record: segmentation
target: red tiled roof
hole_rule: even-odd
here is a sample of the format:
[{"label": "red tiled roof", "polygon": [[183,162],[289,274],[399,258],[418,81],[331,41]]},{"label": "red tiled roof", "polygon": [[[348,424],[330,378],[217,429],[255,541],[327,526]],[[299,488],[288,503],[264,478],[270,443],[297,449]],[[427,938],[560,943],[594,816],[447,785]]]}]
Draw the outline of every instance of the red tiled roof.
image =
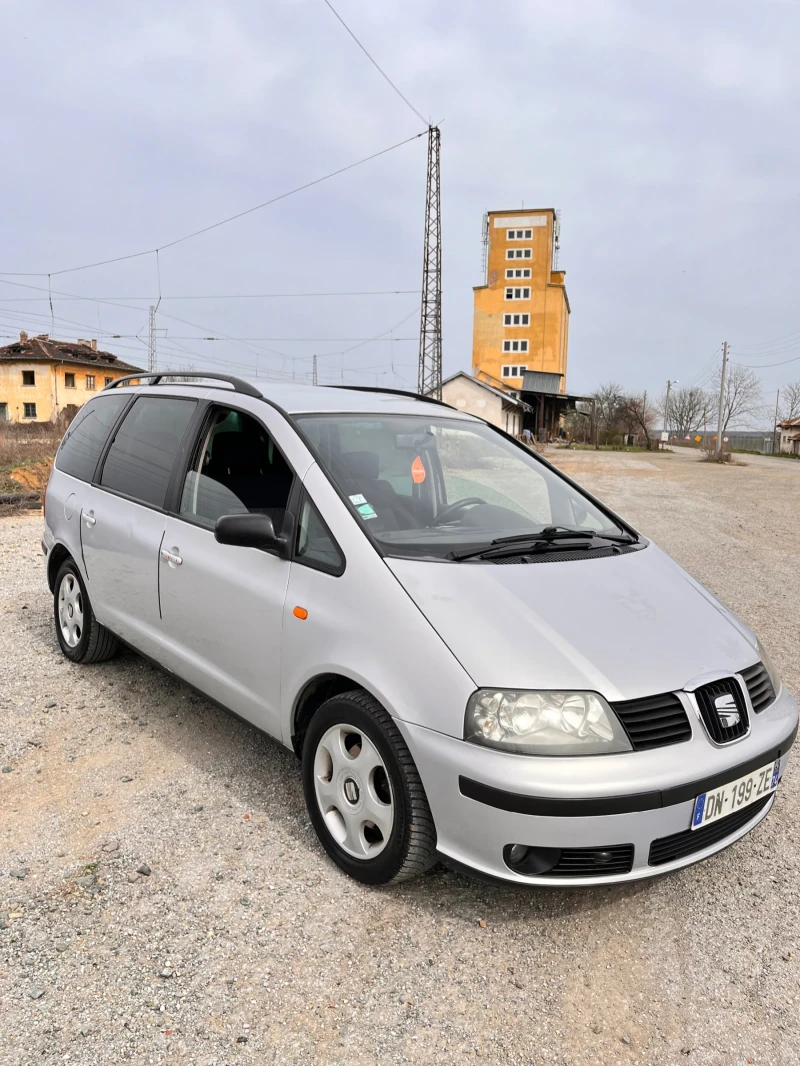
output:
[{"label": "red tiled roof", "polygon": [[18,341],[0,348],[0,362],[22,361],[65,362],[129,372],[144,372],[141,368],[124,362],[111,352],[96,350],[96,341],[59,341],[50,339],[48,335],[29,337],[23,333]]}]

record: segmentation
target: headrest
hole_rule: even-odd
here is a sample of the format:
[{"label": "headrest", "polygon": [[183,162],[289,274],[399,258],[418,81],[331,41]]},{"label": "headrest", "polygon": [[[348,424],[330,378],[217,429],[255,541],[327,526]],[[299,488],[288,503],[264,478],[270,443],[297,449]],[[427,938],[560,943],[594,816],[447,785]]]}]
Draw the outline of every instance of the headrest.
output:
[{"label": "headrest", "polygon": [[349,476],[357,479],[372,480],[377,480],[379,476],[379,459],[377,454],[369,451],[356,451],[343,454],[341,458]]}]

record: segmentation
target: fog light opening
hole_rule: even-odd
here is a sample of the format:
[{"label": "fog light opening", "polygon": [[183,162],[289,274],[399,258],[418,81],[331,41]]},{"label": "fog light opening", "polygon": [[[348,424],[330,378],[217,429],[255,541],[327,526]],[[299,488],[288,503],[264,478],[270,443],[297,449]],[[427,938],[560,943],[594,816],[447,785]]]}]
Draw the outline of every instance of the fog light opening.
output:
[{"label": "fog light opening", "polygon": [[558,862],[561,856],[561,849],[539,847],[517,844],[510,844],[505,846],[503,853],[504,862],[515,873],[526,876],[533,876],[546,873],[552,869]]}]

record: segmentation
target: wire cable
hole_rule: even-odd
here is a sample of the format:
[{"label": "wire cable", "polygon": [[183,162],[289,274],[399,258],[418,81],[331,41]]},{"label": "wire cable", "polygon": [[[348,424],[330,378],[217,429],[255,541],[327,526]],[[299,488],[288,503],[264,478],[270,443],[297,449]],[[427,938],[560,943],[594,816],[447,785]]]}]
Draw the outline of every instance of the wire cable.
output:
[{"label": "wire cable", "polygon": [[156,254],[248,215],[380,157],[426,135],[428,126],[426,122],[426,129],[404,140],[361,159],[263,202],[171,241],[149,249],[78,266],[36,275],[32,273],[6,271],[0,272],[1,276],[32,276],[51,277],[90,269],[148,255]]},{"label": "wire cable", "polygon": [[426,126],[430,125],[429,121],[417,110],[389,77],[361,42],[332,5],[329,0],[322,0],[326,5],[356,44],[385,80],[395,92],[411,110]]}]

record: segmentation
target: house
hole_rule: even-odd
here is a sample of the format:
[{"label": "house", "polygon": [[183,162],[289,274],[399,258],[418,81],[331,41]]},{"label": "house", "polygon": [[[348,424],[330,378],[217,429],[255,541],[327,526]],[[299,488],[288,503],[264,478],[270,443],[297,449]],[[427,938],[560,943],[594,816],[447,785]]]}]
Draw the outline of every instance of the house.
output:
[{"label": "house", "polygon": [[529,406],[512,393],[471,376],[462,370],[442,381],[441,396],[444,402],[467,413],[475,415],[489,422],[510,434],[517,436],[522,432],[524,414],[530,411]]},{"label": "house", "polygon": [[800,455],[800,417],[779,423],[780,436],[779,451],[782,453],[794,455]]},{"label": "house", "polygon": [[114,354],[97,349],[97,340],[57,341],[44,334],[29,338],[27,333],[21,331],[19,341],[0,348],[0,422],[55,422],[62,416],[71,416],[91,397],[118,378],[135,373],[145,373],[142,369],[119,360]]}]

